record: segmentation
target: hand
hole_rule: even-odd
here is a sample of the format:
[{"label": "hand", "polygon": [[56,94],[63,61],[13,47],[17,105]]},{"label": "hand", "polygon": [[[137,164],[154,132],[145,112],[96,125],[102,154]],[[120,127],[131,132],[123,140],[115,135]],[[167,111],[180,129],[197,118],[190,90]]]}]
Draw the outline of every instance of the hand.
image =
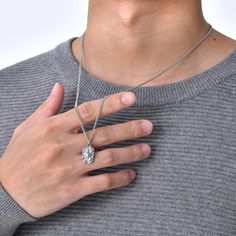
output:
[{"label": "hand", "polygon": [[[131,146],[119,148],[109,148],[95,153],[94,162],[90,164],[85,164],[81,159],[81,153],[82,149],[86,144],[86,140],[83,133],[78,133],[79,123],[75,108],[61,114],[57,114],[63,102],[64,94],[64,89],[62,85],[57,83],[52,93],[42,105],[29,117],[16,128],[10,141],[0,161],[0,182],[9,195],[26,211],[35,218],[42,217],[51,214],[88,195],[93,193],[127,185],[134,179],[135,173],[133,170],[129,169],[122,170],[114,173],[106,173],[93,176],[89,176],[88,172],[96,169],[143,160],[149,156],[150,152],[150,147],[146,144],[136,144]],[[136,120],[125,123],[107,126],[95,129],[92,144],[93,147],[103,146],[125,140],[133,139],[150,134],[152,130],[152,125],[150,121],[140,120]],[[131,106],[135,100],[135,96],[132,92],[114,94],[105,100],[101,116],[105,116]],[[99,99],[80,104],[79,109],[84,124],[94,121],[95,119],[97,108],[100,102]]]}]

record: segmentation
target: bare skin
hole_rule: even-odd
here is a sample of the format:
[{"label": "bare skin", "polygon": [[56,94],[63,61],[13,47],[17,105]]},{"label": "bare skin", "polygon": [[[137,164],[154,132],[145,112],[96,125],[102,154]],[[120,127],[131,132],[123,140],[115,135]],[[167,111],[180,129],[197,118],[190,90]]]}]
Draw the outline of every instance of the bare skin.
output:
[{"label": "bare skin", "polygon": [[[81,150],[85,143],[84,135],[75,132],[80,128],[78,118],[74,109],[58,114],[64,99],[64,87],[58,83],[53,94],[27,119],[16,128],[8,146],[0,159],[0,182],[6,190],[18,204],[34,217],[43,217],[63,208],[72,203],[90,194],[127,185],[134,179],[130,174],[135,173],[131,169],[127,169],[113,173],[107,173],[95,176],[89,176],[88,172],[95,169],[144,160],[150,155],[150,147],[146,144],[104,150],[96,153],[95,162],[89,165],[84,164],[81,159]],[[90,0],[88,24],[85,40],[85,47],[84,68],[99,79],[112,83],[133,86],[154,75],[174,61],[195,43],[206,31],[208,26],[203,17],[199,0],[144,0]],[[173,83],[191,76],[212,66],[227,56],[236,46],[235,41],[215,31],[196,51],[183,62],[161,77],[158,81],[154,81],[148,85],[156,86],[168,83]],[[152,125],[150,121],[135,120],[125,123],[96,129],[92,144],[96,147],[136,138],[150,134],[152,130]],[[134,93],[127,93],[126,103],[121,103],[121,94],[115,94],[105,101],[102,115],[105,116],[131,106],[135,100]],[[81,114],[85,123],[92,122],[95,118],[96,108],[99,101],[91,101],[80,106]],[[79,38],[72,43],[72,50],[77,61],[79,57]]]},{"label": "bare skin", "polygon": [[[98,79],[115,84],[134,86],[152,77],[174,62],[198,41],[202,35],[206,33],[208,25],[203,16],[201,6],[201,0],[147,0],[143,1],[137,0],[90,0],[89,5],[89,12],[84,45],[85,52],[83,63],[84,68]],[[154,86],[176,82],[186,79],[207,69],[213,66],[226,57],[236,48],[236,41],[214,30],[210,37],[203,42],[196,50],[181,63],[173,68],[158,79],[145,86]],[[75,57],[79,62],[79,45],[80,37],[73,42],[72,48]]]},{"label": "bare skin", "polygon": [[[150,153],[150,147],[146,144],[138,144],[127,147],[117,148],[111,148],[96,152],[95,157],[95,161],[89,165],[82,162],[81,157],[81,151],[86,142],[82,133],[78,134],[79,124],[75,109],[70,110],[60,114],[56,114],[62,103],[64,92],[63,86],[59,82],[54,95],[49,97],[31,116],[17,127],[4,153],[0,160],[0,182],[5,189],[18,204],[30,214],[36,218],[45,216],[55,212],[88,195],[97,192],[128,185],[135,178],[135,172],[131,169],[122,170],[115,173],[107,173],[89,177],[88,172],[97,169],[132,162],[140,161],[148,157]],[[94,133],[94,137],[92,141],[92,146],[96,147],[103,146],[117,142],[133,139],[150,134],[152,131],[152,125],[150,121],[144,120],[137,120],[125,123],[97,128]],[[134,93],[119,93],[111,96],[105,101],[102,116],[108,115],[126,108],[132,105],[136,99]],[[84,124],[91,122],[95,119],[98,105],[100,101],[96,100],[85,103],[79,106],[80,111]],[[125,100],[121,100],[123,94],[125,94]]]}]

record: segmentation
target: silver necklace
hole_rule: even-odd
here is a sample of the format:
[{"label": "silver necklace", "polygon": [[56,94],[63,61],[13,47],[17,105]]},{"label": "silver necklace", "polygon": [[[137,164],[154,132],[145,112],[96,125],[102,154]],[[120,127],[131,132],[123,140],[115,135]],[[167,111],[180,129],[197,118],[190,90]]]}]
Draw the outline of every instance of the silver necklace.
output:
[{"label": "silver necklace", "polygon": [[[105,101],[110,95],[103,97],[97,111],[96,117],[91,133],[90,138],[84,128],[83,123],[78,107],[78,102],[80,86],[81,76],[82,66],[83,44],[84,39],[85,31],[84,32],[81,39],[80,46],[80,52],[79,71],[77,89],[76,98],[74,107],[78,116],[81,128],[85,137],[87,141],[87,145],[82,149],[82,159],[84,163],[89,164],[93,162],[94,161],[94,157],[95,151],[91,144],[93,133],[95,129],[102,110],[103,105]],[[210,35],[213,29],[211,25],[209,23],[209,28],[207,32],[200,39],[196,44],[180,57],[179,57],[177,61],[172,64],[159,73],[153,77],[144,82],[141,83],[136,86],[123,91],[124,92],[132,91],[154,80],[159,77],[166,72],[179,63],[193,51],[202,42]]]}]

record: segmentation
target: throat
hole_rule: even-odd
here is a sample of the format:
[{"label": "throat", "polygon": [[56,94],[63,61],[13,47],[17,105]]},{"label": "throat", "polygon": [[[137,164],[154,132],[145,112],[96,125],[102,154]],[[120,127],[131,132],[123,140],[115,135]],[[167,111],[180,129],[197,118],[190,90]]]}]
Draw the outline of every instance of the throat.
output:
[{"label": "throat", "polygon": [[[155,76],[172,64],[188,51],[207,31],[209,26],[202,16],[200,0],[176,1],[171,1],[149,0],[145,1],[129,0],[113,0],[109,1],[99,0],[90,0],[87,29],[84,37],[83,68],[97,79],[114,84],[133,87]],[[175,66],[157,79],[144,86],[153,86],[176,82],[187,78],[193,75],[201,72],[212,66],[225,57],[230,50],[219,45],[226,45],[229,40],[223,37],[220,33],[213,31],[213,33],[195,50],[180,63]],[[72,42],[72,52],[78,62],[80,57],[79,46],[81,37]]]}]

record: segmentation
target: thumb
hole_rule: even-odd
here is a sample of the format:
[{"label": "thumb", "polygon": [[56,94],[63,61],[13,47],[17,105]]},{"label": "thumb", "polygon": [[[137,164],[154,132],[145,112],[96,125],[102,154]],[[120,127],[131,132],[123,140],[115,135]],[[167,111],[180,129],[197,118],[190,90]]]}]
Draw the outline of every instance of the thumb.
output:
[{"label": "thumb", "polygon": [[37,109],[31,116],[32,116],[34,120],[37,120],[37,122],[45,119],[57,114],[59,111],[63,103],[64,97],[64,87],[60,83],[56,82],[50,94],[47,98]]},{"label": "thumb", "polygon": [[18,126],[18,130],[23,130],[33,125],[58,113],[63,103],[64,99],[64,86],[57,82],[54,86],[50,94],[44,102],[37,108],[35,112],[30,115],[25,121]]}]

